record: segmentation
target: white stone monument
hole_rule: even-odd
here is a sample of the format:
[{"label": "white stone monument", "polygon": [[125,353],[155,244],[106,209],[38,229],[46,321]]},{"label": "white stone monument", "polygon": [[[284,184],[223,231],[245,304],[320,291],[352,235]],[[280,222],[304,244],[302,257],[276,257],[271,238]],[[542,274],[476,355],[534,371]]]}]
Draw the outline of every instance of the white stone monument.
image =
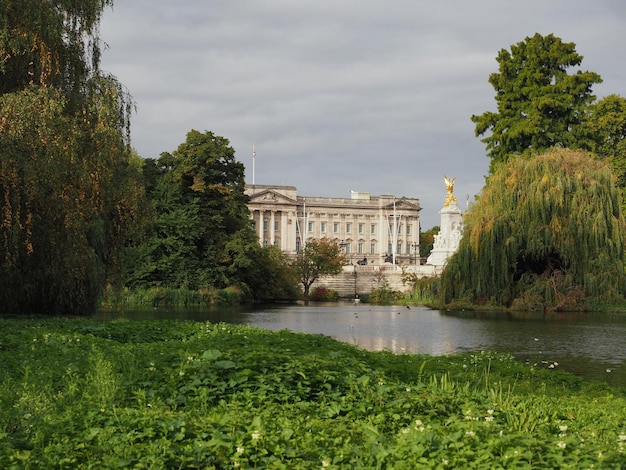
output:
[{"label": "white stone monument", "polygon": [[444,180],[447,191],[447,195],[443,207],[439,213],[441,218],[440,229],[439,233],[434,238],[434,244],[433,249],[427,260],[427,265],[432,265],[438,267],[444,266],[449,258],[457,251],[462,234],[463,228],[463,217],[456,198],[453,193],[454,189],[454,182],[455,178],[449,178],[444,175]]}]

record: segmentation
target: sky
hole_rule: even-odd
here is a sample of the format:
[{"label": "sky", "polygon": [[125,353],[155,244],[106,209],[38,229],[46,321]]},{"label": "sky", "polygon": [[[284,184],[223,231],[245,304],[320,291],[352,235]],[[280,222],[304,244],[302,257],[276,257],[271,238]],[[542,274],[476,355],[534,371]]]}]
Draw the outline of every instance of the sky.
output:
[{"label": "sky", "polygon": [[489,165],[484,143],[475,134],[471,116],[496,110],[495,93],[487,78],[498,70],[497,53],[538,33],[575,43],[577,52],[584,57],[580,69],[598,73],[604,81],[592,89],[598,99],[610,94],[626,95],[626,2],[622,0],[527,0],[523,2],[496,0],[184,0],[119,0],[103,14],[99,36],[106,46],[100,67],[115,76],[128,90],[137,107],[131,122],[131,143],[141,157],[152,158],[177,149],[190,130],[210,131],[229,140],[238,160],[246,166],[246,183],[296,186],[300,196],[347,197],[354,191],[420,198],[422,230],[438,225],[446,193],[444,175],[456,179],[454,192],[463,210],[483,188]]}]

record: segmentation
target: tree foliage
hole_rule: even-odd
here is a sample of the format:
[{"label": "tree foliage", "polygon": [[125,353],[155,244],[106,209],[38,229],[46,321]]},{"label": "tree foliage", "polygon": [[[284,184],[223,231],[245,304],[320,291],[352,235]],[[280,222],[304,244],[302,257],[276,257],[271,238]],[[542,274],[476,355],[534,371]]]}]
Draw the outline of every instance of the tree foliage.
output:
[{"label": "tree foliage", "polygon": [[325,238],[317,240],[308,240],[304,248],[300,250],[292,265],[298,276],[303,286],[304,294],[304,298],[308,299],[311,285],[321,276],[339,274],[346,263],[346,258],[341,246],[332,240]]},{"label": "tree foliage", "polygon": [[234,262],[225,245],[242,230],[251,231],[245,188],[243,165],[235,159],[234,151],[227,140],[208,131],[203,133],[192,129],[185,140],[172,154],[164,152],[158,160],[146,160],[144,170],[146,188],[154,213],[154,219],[144,243],[128,253],[129,265],[126,274],[126,284],[131,287],[159,287],[185,288],[195,290],[208,287],[225,288],[230,282],[227,268]]},{"label": "tree foliage", "polygon": [[609,166],[581,151],[554,149],[544,154],[531,158],[519,157],[502,166],[489,178],[481,196],[466,216],[464,234],[458,251],[449,261],[441,277],[441,301],[446,304],[465,301],[476,304],[488,303],[525,309],[550,309],[563,310],[584,308],[589,302],[610,301],[623,298],[626,287],[624,270],[625,224],[613,176]]},{"label": "tree foliage", "polygon": [[0,230],[0,281],[3,286],[0,296],[0,310],[9,312],[83,314],[94,310],[106,282],[117,282],[121,264],[121,250],[142,218],[136,207],[142,196],[136,159],[129,146],[129,117],[131,102],[123,88],[113,77],[100,74],[98,68],[100,55],[97,28],[102,9],[112,2],[91,0],[79,2],[67,1],[4,0],[0,9],[0,170],[0,207],[2,211]]},{"label": "tree foliage", "polygon": [[419,256],[424,258],[429,256],[434,246],[434,239],[435,235],[439,233],[441,227],[435,226],[421,233],[420,234]]},{"label": "tree foliage", "polygon": [[272,245],[263,247],[259,244],[256,233],[250,230],[242,230],[226,244],[226,248],[232,261],[228,267],[228,275],[230,280],[246,291],[246,297],[257,303],[264,303],[280,301],[296,301],[300,296],[299,279],[291,264],[290,258],[277,247]]},{"label": "tree foliage", "polygon": [[476,124],[475,131],[477,136],[491,133],[481,141],[486,144],[487,154],[491,158],[490,173],[494,172],[497,164],[508,160],[511,156],[531,152],[537,153],[559,144],[568,148],[585,148],[589,136],[583,124],[587,107],[593,102],[592,85],[601,82],[601,77],[596,73],[579,70],[569,75],[568,70],[581,64],[583,57],[576,52],[574,43],[566,43],[552,34],[545,36],[537,34],[511,46],[511,50],[502,49],[497,56],[499,72],[490,74],[489,81],[496,93],[497,112],[488,111],[470,118]]},{"label": "tree foliage", "polygon": [[589,149],[599,156],[606,159],[610,162],[617,177],[617,184],[621,189],[626,189],[626,99],[618,95],[613,94],[593,103],[589,108],[585,126],[592,137],[589,141]]},{"label": "tree foliage", "polygon": [[163,153],[158,160],[146,159],[143,167],[145,188],[150,201],[152,219],[142,243],[127,251],[126,286],[133,289],[146,289],[154,287],[166,287],[176,289],[202,290],[212,288],[221,289],[231,286],[237,287],[244,299],[260,302],[275,300],[295,300],[299,295],[298,280],[284,255],[275,247],[262,248],[251,225],[247,204],[248,198],[245,194],[244,167],[235,157],[234,151],[227,140],[208,131],[202,132],[191,130],[185,141],[172,153]]}]

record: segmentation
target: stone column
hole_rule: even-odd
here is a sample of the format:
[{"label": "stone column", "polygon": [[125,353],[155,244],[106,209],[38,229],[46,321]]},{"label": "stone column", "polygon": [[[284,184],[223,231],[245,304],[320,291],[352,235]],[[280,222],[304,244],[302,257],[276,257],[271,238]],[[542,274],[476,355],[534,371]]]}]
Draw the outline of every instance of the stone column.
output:
[{"label": "stone column", "polygon": [[259,242],[263,247],[264,243],[264,211],[259,209],[258,226],[257,231],[258,229]]},{"label": "stone column", "polygon": [[280,245],[281,251],[286,251],[289,249],[287,244],[288,240],[288,226],[287,221],[288,217],[288,213],[284,211],[280,211],[280,241],[281,239]]},{"label": "stone column", "polygon": [[269,232],[269,244],[274,246],[275,242],[275,211],[271,209],[270,214],[270,218],[269,225],[270,223]]}]

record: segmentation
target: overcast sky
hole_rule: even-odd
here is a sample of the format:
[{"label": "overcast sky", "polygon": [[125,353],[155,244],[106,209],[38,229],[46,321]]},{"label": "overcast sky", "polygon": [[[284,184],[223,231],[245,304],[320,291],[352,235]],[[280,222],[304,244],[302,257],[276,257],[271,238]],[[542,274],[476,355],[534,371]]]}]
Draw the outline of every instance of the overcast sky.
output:
[{"label": "overcast sky", "polygon": [[255,184],[296,185],[299,196],[350,197],[350,190],[420,198],[423,230],[439,224],[439,213],[446,195],[443,175],[456,178],[455,193],[462,208],[482,189],[489,162],[484,145],[475,135],[471,115],[495,109],[494,90],[488,82],[489,73],[497,72],[496,54],[538,32],[575,43],[577,52],[584,57],[581,69],[599,73],[605,82],[593,89],[598,98],[614,93],[626,97],[626,0],[529,0],[523,1],[467,0],[117,0],[113,9],[106,9],[101,26],[101,38],[109,47],[103,54],[102,68],[116,76],[128,89],[138,107],[131,124],[132,145],[142,157],[157,158],[161,152],[175,150],[191,129],[211,131],[228,139],[246,170],[246,182],[253,182],[252,145],[256,145]]}]

